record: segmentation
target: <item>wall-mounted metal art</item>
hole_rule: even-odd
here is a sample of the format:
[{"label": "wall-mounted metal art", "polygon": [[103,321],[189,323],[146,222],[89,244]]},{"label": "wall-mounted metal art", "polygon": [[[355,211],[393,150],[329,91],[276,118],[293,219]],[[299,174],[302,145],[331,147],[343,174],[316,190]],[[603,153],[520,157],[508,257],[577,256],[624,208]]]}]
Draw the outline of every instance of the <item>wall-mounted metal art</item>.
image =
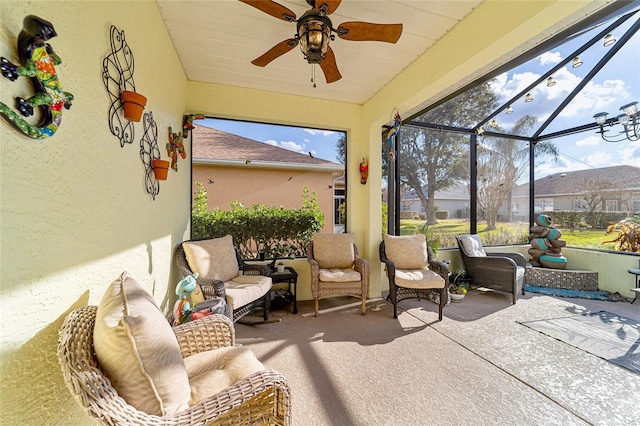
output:
[{"label": "wall-mounted metal art", "polygon": [[5,78],[14,81],[20,76],[30,77],[36,94],[27,99],[15,97],[17,108],[22,116],[27,117],[33,115],[35,106],[40,109],[40,122],[36,125],[29,123],[11,108],[0,101],[0,115],[8,122],[24,134],[34,139],[45,139],[53,136],[58,129],[61,123],[63,107],[68,110],[74,97],[71,93],[63,91],[54,66],[60,64],[61,60],[47,41],[57,35],[51,23],[34,15],[27,15],[23,21],[23,27],[18,36],[18,57],[22,65],[18,66],[12,63],[4,57],[0,58],[0,71]]},{"label": "wall-mounted metal art", "polygon": [[134,142],[135,138],[135,132],[134,123],[125,119],[122,113],[118,113],[123,109],[123,104],[121,100],[121,93],[124,91],[135,91],[135,84],[133,76],[134,70],[134,57],[125,39],[125,35],[124,31],[119,31],[115,26],[111,26],[110,32],[111,52],[103,61],[103,70],[102,75],[104,84],[110,99],[110,105],[108,115],[109,126],[112,134],[118,138],[122,148],[126,144],[130,144]]},{"label": "wall-mounted metal art", "polygon": [[159,192],[159,182],[155,177],[151,161],[160,159],[160,153],[157,142],[158,135],[156,122],[153,118],[152,112],[144,113],[143,122],[144,132],[140,141],[140,156],[145,168],[145,189],[152,197],[155,201],[155,197]]}]

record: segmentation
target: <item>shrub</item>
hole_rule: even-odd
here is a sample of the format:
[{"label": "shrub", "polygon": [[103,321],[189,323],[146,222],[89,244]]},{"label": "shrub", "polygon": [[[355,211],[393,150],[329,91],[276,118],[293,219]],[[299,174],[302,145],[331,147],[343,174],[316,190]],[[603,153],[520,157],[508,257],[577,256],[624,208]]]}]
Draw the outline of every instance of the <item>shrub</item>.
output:
[{"label": "shrub", "polygon": [[614,249],[618,251],[636,252],[640,252],[640,221],[633,218],[628,218],[608,226],[605,234],[608,235],[617,233],[616,237],[613,240],[605,241],[602,244],[615,242]]},{"label": "shrub", "polygon": [[302,209],[286,209],[282,207],[270,207],[260,204],[247,208],[237,201],[232,201],[230,210],[224,211],[219,209],[207,210],[207,196],[202,184],[198,182],[198,190],[192,210],[192,238],[197,239],[221,237],[228,234],[232,236],[236,247],[244,259],[258,258],[259,253],[264,253],[266,257],[297,257],[306,255],[306,248],[312,238],[313,234],[319,232],[324,225],[325,219],[319,208],[315,191],[310,195],[307,186],[303,190]]},{"label": "shrub", "polygon": [[435,213],[435,218],[438,220],[447,220],[449,217],[449,211],[445,210],[436,210]]}]

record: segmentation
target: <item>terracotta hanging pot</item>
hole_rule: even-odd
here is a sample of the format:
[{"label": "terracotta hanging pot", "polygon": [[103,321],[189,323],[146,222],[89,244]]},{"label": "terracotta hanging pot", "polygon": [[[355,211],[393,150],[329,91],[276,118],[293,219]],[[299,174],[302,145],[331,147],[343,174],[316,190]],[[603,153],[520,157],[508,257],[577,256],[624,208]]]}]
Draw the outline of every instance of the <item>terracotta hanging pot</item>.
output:
[{"label": "terracotta hanging pot", "polygon": [[169,161],[161,160],[153,160],[152,165],[154,173],[156,180],[166,180],[170,164]]},{"label": "terracotta hanging pot", "polygon": [[123,103],[124,113],[125,118],[130,121],[139,122],[141,118],[144,108],[147,102],[147,98],[144,96],[132,91],[123,91],[121,94],[121,98]]}]

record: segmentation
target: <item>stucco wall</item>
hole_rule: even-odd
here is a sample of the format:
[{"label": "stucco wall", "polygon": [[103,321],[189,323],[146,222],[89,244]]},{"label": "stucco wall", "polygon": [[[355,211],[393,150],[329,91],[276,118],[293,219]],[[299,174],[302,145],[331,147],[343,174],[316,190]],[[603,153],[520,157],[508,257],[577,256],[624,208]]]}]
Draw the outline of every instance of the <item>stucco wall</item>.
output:
[{"label": "stucco wall", "polygon": [[[103,59],[110,51],[109,29],[112,24],[124,31],[135,58],[135,85],[148,99],[147,111],[152,111],[158,127],[158,143],[164,159],[168,125],[179,129],[186,108],[187,80],[168,36],[155,2],[23,2],[1,1],[0,55],[16,62],[16,40],[25,15],[34,14],[52,22],[58,34],[50,43],[63,62],[56,68],[63,87],[75,96],[72,108],[63,112],[62,126],[54,137],[44,141],[33,140],[20,134],[5,122],[0,123],[1,159],[1,275],[0,310],[2,317],[0,400],[0,425],[62,424],[67,425],[91,424],[65,387],[56,358],[57,333],[63,317],[76,306],[98,303],[106,287],[125,270],[135,277],[153,296],[158,303],[166,307],[177,278],[173,272],[172,249],[188,235],[190,167],[183,167],[162,183],[155,201],[145,191],[139,143],[143,123],[136,123],[136,143],[121,148],[118,139],[111,135],[107,122],[109,102],[101,77]],[[15,83],[0,77],[0,98],[6,104],[14,106],[13,97],[33,95],[32,86],[23,77]]]},{"label": "stucco wall", "polygon": [[[208,204],[209,209],[230,210],[230,201],[240,201],[247,209],[256,204],[263,204],[269,206],[279,206],[298,209],[302,207],[303,187],[308,187],[310,193],[315,190],[321,211],[325,217],[325,225],[321,232],[333,232],[333,181],[332,172],[322,172],[291,170],[263,169],[253,167],[243,168],[229,167],[214,165],[192,165],[193,181],[202,183],[204,188],[207,192]],[[197,194],[198,189],[195,183],[192,187],[193,195]]]}]

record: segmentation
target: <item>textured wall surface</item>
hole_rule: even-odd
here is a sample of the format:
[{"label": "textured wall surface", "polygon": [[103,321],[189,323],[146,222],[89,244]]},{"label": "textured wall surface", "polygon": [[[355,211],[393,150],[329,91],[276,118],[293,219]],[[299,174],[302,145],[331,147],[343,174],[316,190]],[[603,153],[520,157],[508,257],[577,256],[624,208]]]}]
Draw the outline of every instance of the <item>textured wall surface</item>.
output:
[{"label": "textured wall surface", "polygon": [[[168,127],[180,128],[186,108],[187,80],[154,2],[20,2],[2,1],[1,6],[0,54],[17,64],[16,45],[24,16],[34,14],[52,22],[58,35],[49,42],[64,62],[56,67],[63,88],[75,96],[72,108],[64,111],[61,127],[53,138],[40,141],[23,136],[3,121],[0,125],[1,157],[1,276],[0,309],[2,320],[0,424],[74,424],[91,423],[72,399],[63,382],[56,358],[57,333],[63,317],[76,306],[98,303],[106,287],[123,271],[128,271],[164,306],[170,303],[176,278],[172,267],[172,249],[188,235],[190,167],[183,167],[162,183],[155,201],[144,190],[144,169],[139,155],[143,124],[136,123],[136,141],[122,148],[108,128],[109,99],[101,77],[103,59],[110,51],[110,25],[125,31],[127,41],[134,54],[136,90],[148,96],[147,112],[152,111],[158,127],[158,143],[163,158],[167,157],[165,148]],[[15,96],[29,97],[34,92],[26,77],[14,82],[0,78],[0,98],[5,104],[13,106]]]}]

